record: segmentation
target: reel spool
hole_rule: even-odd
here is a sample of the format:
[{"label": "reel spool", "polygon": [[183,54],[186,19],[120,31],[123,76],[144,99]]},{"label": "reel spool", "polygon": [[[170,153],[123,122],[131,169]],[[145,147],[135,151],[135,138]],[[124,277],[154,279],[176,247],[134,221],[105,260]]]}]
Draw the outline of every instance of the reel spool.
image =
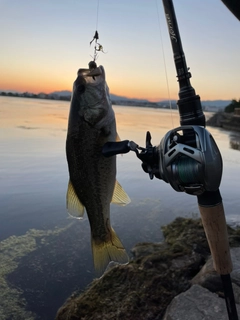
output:
[{"label": "reel spool", "polygon": [[199,195],[206,191],[213,191],[218,190],[221,181],[222,173],[222,160],[220,152],[212,136],[204,127],[196,126],[182,126],[170,131],[164,136],[156,150],[159,156],[159,172],[156,176],[171,184],[172,187],[177,191],[182,191],[194,195]]}]

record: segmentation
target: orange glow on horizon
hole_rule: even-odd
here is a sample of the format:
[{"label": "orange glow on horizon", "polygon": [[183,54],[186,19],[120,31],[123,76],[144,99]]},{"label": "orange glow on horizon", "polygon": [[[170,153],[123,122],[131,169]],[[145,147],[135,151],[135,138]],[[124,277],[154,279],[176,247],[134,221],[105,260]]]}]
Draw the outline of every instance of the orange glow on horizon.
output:
[{"label": "orange glow on horizon", "polygon": [[4,82],[0,82],[0,90],[7,91],[16,91],[21,93],[26,92],[37,94],[40,93],[44,93],[48,94],[55,91],[60,91],[67,90],[72,91],[72,85],[70,82],[68,85],[67,81],[56,81],[45,79],[41,80],[36,78],[32,79],[32,81],[29,81],[29,79],[20,79],[22,80],[15,79],[15,82],[11,79],[6,79],[5,77]]},{"label": "orange glow on horizon", "polygon": [[[18,83],[14,84],[12,80],[8,82],[7,81],[3,83],[0,82],[0,91],[16,91],[20,93],[27,92],[35,94],[44,93],[49,94],[56,91],[72,91],[72,84],[71,86],[64,83],[56,85],[55,83],[36,84],[35,82],[31,83]],[[155,93],[153,94],[150,93],[148,94],[136,92],[129,92],[129,90],[113,90],[112,91],[110,87],[110,93],[122,97],[132,99],[147,100],[150,102],[156,102],[168,100],[178,100],[178,95],[172,95],[168,97],[166,92],[163,92],[163,95],[161,96]],[[201,100],[230,100],[234,98],[239,98],[237,97],[232,97],[227,95],[223,97],[219,98],[213,96],[207,92],[203,93],[200,93]]]},{"label": "orange glow on horizon", "polygon": [[[7,91],[16,91],[21,93],[26,92],[37,94],[42,93],[48,94],[55,91],[61,91],[65,90],[72,91],[72,85],[75,78],[75,74],[65,74],[65,76],[61,74],[55,74],[51,77],[50,73],[41,73],[36,72],[33,74],[25,72],[25,74],[18,69],[16,72],[9,74],[7,72],[2,74],[0,81],[0,90]],[[146,87],[143,83],[136,80],[127,83],[122,79],[113,77],[109,77],[108,82],[110,93],[115,95],[133,99],[147,100],[151,102],[157,102],[165,100],[178,100],[178,91],[179,89],[177,84],[170,84],[173,89],[169,98],[165,83],[162,87],[157,83],[153,83]],[[199,94],[202,100],[230,100],[237,97],[232,97],[230,93],[226,91],[212,90],[212,88],[202,83],[200,83],[196,86],[198,89],[196,93]]]},{"label": "orange glow on horizon", "polygon": [[[27,79],[21,79],[21,81],[18,79],[12,80],[5,77],[4,82],[0,82],[0,90],[7,91],[16,91],[21,93],[26,92],[37,94],[44,93],[48,94],[55,91],[61,91],[65,90],[72,91],[72,84],[74,80],[72,82],[64,80],[59,79],[58,81],[53,81],[53,79],[49,80],[45,79],[43,81],[39,81],[40,79],[33,78],[31,82]],[[156,92],[147,94],[144,91],[137,87],[137,88],[133,90],[124,88],[120,88],[112,86],[112,89],[110,86],[110,93],[119,96],[125,97],[131,99],[138,99],[147,100],[151,102],[155,102],[163,100],[167,100],[168,98],[161,97],[159,93],[156,96]]]},{"label": "orange glow on horizon", "polygon": [[[65,90],[72,91],[72,85],[76,77],[76,68],[67,65],[59,69],[58,63],[54,66],[50,62],[42,68],[40,64],[34,65],[32,61],[28,66],[26,61],[22,64],[17,64],[17,61],[13,61],[12,70],[6,65],[1,69],[0,90],[10,91],[27,92],[36,94],[43,93],[48,94],[55,91],[61,91]],[[157,102],[165,100],[177,100],[179,89],[174,72],[174,78],[169,81],[169,88],[167,88],[166,82],[163,78],[155,77],[147,77],[141,74],[134,73],[120,72],[115,73],[114,69],[109,67],[109,72],[106,73],[106,80],[111,94],[124,97],[131,99],[147,100],[151,102]],[[222,78],[215,78],[214,87],[200,78],[194,78],[193,85],[196,90],[196,94],[199,94],[202,100],[230,100],[236,97],[236,90],[230,86],[226,86],[226,83],[237,83],[237,76],[228,80],[226,74],[223,82]],[[168,93],[170,91],[170,97]]]}]

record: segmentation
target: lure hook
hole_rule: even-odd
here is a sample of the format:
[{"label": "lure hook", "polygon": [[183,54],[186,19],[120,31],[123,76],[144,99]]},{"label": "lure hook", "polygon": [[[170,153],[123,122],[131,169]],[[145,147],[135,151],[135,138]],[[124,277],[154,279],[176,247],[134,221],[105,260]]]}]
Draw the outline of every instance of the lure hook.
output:
[{"label": "lure hook", "polygon": [[98,44],[99,36],[98,31],[96,30],[92,40],[90,42],[90,47],[94,40],[95,40],[94,52],[93,59],[95,61],[96,61],[98,54],[97,52],[101,52],[100,51],[104,53],[105,53],[103,49],[103,47],[99,42]]}]

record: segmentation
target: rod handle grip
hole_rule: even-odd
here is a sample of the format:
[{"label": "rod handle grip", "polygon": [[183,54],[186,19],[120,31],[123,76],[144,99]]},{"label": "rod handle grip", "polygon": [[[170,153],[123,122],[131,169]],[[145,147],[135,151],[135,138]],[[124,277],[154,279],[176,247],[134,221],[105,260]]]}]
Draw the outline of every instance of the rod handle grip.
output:
[{"label": "rod handle grip", "polygon": [[213,265],[218,274],[223,275],[230,274],[232,270],[232,264],[229,245],[227,228],[223,205],[224,204],[220,203],[214,206],[203,206],[199,205],[199,208],[202,220],[203,225],[208,242],[213,260]]}]

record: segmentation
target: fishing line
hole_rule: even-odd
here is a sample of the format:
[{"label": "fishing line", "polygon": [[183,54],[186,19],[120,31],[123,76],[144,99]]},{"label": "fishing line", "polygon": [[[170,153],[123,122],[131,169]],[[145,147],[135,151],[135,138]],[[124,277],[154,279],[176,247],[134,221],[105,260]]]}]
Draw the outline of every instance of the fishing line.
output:
[{"label": "fishing line", "polygon": [[102,51],[100,52],[106,53],[103,50],[103,46],[98,42],[99,38],[99,34],[97,30],[98,29],[98,25],[99,9],[99,4],[100,0],[97,0],[97,6],[96,23],[96,30],[92,40],[90,42],[90,46],[94,40],[95,41],[94,52],[92,57],[93,59],[93,63],[92,65],[94,69],[96,67],[96,63],[95,62],[98,56],[98,52]]},{"label": "fishing line", "polygon": [[99,9],[99,0],[97,0],[97,9],[96,22],[96,31],[98,28],[98,23]]},{"label": "fishing line", "polygon": [[160,38],[162,53],[164,66],[165,74],[166,84],[167,86],[168,100],[171,112],[172,129],[173,128],[174,128],[173,116],[173,112],[171,100],[170,93],[168,77],[166,62],[165,57],[163,42],[161,29],[160,16],[159,12],[158,1],[156,0],[155,1],[157,12],[158,22]]}]

